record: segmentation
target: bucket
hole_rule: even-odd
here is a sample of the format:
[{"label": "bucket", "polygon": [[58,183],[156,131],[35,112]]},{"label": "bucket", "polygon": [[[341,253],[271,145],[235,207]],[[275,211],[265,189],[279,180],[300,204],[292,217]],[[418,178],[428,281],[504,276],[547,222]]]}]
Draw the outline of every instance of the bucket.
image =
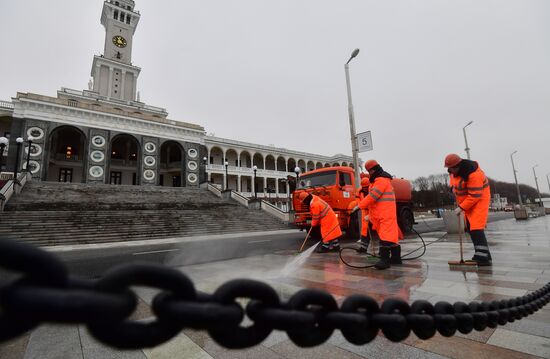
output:
[{"label": "bucket", "polygon": [[[458,221],[457,216],[454,211],[450,211],[446,210],[445,211],[441,211],[441,215],[443,219],[447,233],[451,234],[455,234],[459,233],[459,225]],[[460,217],[460,222],[462,225],[462,231],[464,231],[464,218],[462,213]]]}]

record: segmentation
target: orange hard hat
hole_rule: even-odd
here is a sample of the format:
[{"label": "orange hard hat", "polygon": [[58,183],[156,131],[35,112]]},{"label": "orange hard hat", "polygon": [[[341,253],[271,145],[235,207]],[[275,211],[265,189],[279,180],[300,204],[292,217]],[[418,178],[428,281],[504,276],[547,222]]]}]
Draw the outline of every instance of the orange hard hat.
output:
[{"label": "orange hard hat", "polygon": [[375,160],[369,160],[365,163],[365,167],[367,171],[371,170],[374,167],[378,165],[379,165],[377,161]]},{"label": "orange hard hat", "polygon": [[368,177],[365,177],[361,179],[361,187],[368,187],[370,185],[370,181]]},{"label": "orange hard hat", "polygon": [[457,166],[462,160],[462,159],[459,155],[455,154],[449,154],[445,157],[444,166],[444,167],[448,168]]},{"label": "orange hard hat", "polygon": [[301,191],[298,197],[299,201],[302,202],[310,195],[308,192],[303,191],[302,193]]}]

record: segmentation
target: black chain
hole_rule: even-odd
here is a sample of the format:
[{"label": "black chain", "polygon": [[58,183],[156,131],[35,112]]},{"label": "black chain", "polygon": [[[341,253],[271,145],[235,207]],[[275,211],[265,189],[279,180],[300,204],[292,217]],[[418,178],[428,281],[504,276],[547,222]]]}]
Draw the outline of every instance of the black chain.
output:
[{"label": "black chain", "polygon": [[[0,267],[13,272],[16,278],[0,285],[0,342],[14,338],[44,322],[86,324],[93,336],[104,343],[122,349],[135,349],[156,346],[169,340],[185,328],[206,330],[218,344],[231,349],[247,348],[261,343],[274,329],[284,331],[295,344],[302,347],[312,347],[324,343],[337,328],[350,343],[361,345],[372,341],[380,331],[390,340],[396,342],[404,340],[413,332],[421,339],[431,338],[438,332],[448,338],[458,332],[466,334],[474,330],[480,331],[518,320],[535,312],[550,301],[550,283],[532,293],[513,299],[488,302],[455,303],[439,302],[434,305],[424,300],[417,300],[411,305],[400,299],[387,299],[380,305],[369,296],[355,295],[347,297],[339,308],[334,298],[327,292],[311,289],[300,290],[284,303],[273,288],[259,281],[243,279],[226,282],[211,295],[198,292],[189,278],[177,270],[158,265],[146,264],[123,265],[108,271],[100,280],[84,280],[70,276],[64,264],[52,254],[29,245],[9,240],[0,240]],[[134,285],[148,286],[162,290],[153,298],[152,309],[156,317],[154,321],[145,323],[127,320],[137,306],[137,297],[130,287]],[[248,327],[240,326],[245,315],[254,323]],[[237,302],[239,298],[249,299],[245,309]]]}]

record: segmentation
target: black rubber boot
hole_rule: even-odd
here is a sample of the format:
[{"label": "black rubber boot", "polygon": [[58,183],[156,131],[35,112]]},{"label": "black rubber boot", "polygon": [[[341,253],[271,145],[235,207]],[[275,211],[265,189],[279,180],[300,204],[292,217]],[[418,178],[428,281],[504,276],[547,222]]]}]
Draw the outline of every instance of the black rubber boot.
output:
[{"label": "black rubber boot", "polygon": [[401,248],[399,244],[395,245],[390,248],[391,253],[391,257],[390,262],[392,265],[395,264],[402,264],[401,253]]},{"label": "black rubber boot", "polygon": [[324,243],[322,243],[317,249],[317,253],[337,252],[340,250],[340,246],[338,238],[334,240]]},{"label": "black rubber boot", "polygon": [[389,247],[381,246],[380,249],[380,260],[373,266],[377,269],[382,270],[389,268],[390,268],[390,249]]},{"label": "black rubber boot", "polygon": [[359,248],[357,249],[358,253],[367,253],[368,247],[370,243],[370,239],[367,237],[361,236],[360,240],[356,242],[359,244]]},{"label": "black rubber boot", "polygon": [[319,245],[316,251],[318,253],[325,253],[330,252],[330,245],[327,243],[321,243],[323,244]]},{"label": "black rubber boot", "polygon": [[477,262],[478,266],[490,266],[492,263],[492,258],[489,249],[486,237],[483,230],[471,230],[470,234],[474,247],[475,253],[471,261]]}]

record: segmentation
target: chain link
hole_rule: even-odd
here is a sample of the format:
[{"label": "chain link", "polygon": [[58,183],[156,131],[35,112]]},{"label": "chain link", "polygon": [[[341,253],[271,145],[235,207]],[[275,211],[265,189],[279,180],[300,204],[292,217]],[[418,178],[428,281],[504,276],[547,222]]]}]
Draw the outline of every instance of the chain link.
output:
[{"label": "chain link", "polygon": [[[330,293],[313,289],[300,290],[284,303],[272,287],[262,282],[246,279],[231,280],[222,285],[212,294],[197,292],[191,280],[184,274],[174,269],[158,265],[144,264],[122,265],[109,271],[99,280],[87,280],[69,276],[66,266],[52,254],[29,245],[2,239],[0,243],[0,268],[16,273],[16,278],[0,285],[0,342],[14,338],[45,322],[86,324],[93,336],[105,344],[122,349],[136,349],[156,346],[169,340],[186,328],[206,330],[217,343],[227,348],[236,349],[251,347],[260,343],[275,329],[284,331],[295,344],[302,347],[311,347],[323,344],[338,328],[350,343],[361,345],[371,342],[380,331],[391,341],[398,342],[408,337],[412,330],[420,339],[429,339],[437,333],[449,337],[458,332],[466,334],[473,330],[481,331],[521,319],[537,311],[550,301],[550,283],[527,295],[507,300],[487,302],[455,303],[439,302],[434,305],[424,300],[417,300],[410,305],[401,299],[389,298],[380,305],[369,296],[353,295],[346,298],[340,307]],[[146,286],[161,290],[152,300],[152,309],[156,319],[146,323],[128,320],[137,306],[137,298],[130,286]],[[241,326],[246,315],[253,323],[247,327]],[[238,299],[248,299],[247,305],[243,308]]]}]

